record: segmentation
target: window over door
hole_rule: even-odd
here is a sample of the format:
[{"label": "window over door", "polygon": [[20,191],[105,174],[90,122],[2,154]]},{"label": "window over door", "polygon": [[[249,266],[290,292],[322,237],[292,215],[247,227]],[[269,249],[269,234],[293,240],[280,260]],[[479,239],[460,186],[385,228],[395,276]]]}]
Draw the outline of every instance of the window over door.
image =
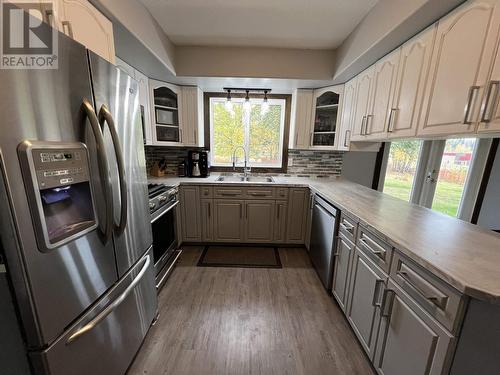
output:
[{"label": "window over door", "polygon": [[[268,109],[263,103],[263,99],[251,99],[247,105],[244,98],[233,98],[230,106],[224,97],[210,97],[210,125],[211,165],[217,167],[232,166],[232,156],[235,149],[242,146],[248,155],[249,166],[254,167],[281,168],[283,163],[283,149],[285,122],[286,99],[268,99]],[[238,166],[243,163],[243,153],[241,149],[236,152]]]},{"label": "window over door", "polygon": [[383,192],[395,197],[406,201],[410,201],[413,189],[417,167],[421,151],[422,141],[414,140],[402,140],[390,143],[390,149],[386,172],[384,181]]}]

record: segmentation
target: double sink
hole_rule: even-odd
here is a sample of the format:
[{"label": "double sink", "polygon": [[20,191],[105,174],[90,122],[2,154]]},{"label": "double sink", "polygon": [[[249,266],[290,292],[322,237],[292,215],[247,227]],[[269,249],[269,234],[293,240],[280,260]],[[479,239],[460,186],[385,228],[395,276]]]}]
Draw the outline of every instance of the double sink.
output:
[{"label": "double sink", "polygon": [[266,176],[245,176],[247,177],[241,176],[219,176],[216,181],[219,182],[238,182],[259,183],[275,183],[275,181],[272,177]]}]

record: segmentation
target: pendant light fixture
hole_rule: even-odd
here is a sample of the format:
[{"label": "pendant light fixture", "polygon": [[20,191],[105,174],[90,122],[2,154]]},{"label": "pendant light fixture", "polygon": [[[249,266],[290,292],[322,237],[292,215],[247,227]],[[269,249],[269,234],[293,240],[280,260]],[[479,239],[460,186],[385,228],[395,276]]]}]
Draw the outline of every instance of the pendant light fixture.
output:
[{"label": "pendant light fixture", "polygon": [[225,109],[230,112],[233,112],[233,104],[231,100],[231,91],[229,88],[227,91],[227,95],[225,105]]},{"label": "pendant light fixture", "polygon": [[267,90],[264,90],[264,97],[263,102],[261,108],[261,114],[264,115],[269,111],[269,104],[267,96]]},{"label": "pendant light fixture", "polygon": [[244,104],[244,108],[246,111],[250,111],[251,107],[251,105],[249,95],[249,91],[251,90],[244,90],[246,91],[246,95]]}]

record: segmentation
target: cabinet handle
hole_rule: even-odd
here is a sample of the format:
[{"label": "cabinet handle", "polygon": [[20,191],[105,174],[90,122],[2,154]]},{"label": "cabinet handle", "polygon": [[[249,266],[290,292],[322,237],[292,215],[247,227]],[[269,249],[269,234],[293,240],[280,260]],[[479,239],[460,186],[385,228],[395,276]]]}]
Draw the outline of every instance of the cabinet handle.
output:
[{"label": "cabinet handle", "polygon": [[342,242],[342,239],[339,237],[337,237],[336,251],[334,254],[334,257],[336,257],[340,258],[340,254],[341,254],[340,250],[339,250],[341,242]]},{"label": "cabinet handle", "polygon": [[182,130],[183,129],[179,128],[179,143],[182,143]]},{"label": "cabinet handle", "polygon": [[277,208],[277,220],[281,219],[280,218],[280,211],[281,205],[278,205]]},{"label": "cabinet handle", "polygon": [[[497,107],[497,103],[500,85],[500,81],[496,80],[494,81],[490,81],[488,85],[487,93],[486,98],[483,104],[483,109],[481,118],[481,122],[486,123],[491,122],[494,112],[495,108]],[[491,108],[489,108],[490,100],[493,86],[495,86],[495,91],[492,102]],[[488,114],[488,117],[485,116]]]},{"label": "cabinet handle", "polygon": [[391,314],[395,293],[393,290],[389,289],[385,289],[382,297],[381,308],[381,316],[384,317],[389,318]]},{"label": "cabinet handle", "polygon": [[313,140],[314,132],[311,132],[310,135],[310,146],[313,146]]},{"label": "cabinet handle", "polygon": [[[379,245],[372,240],[367,237],[363,237],[365,236],[363,234],[359,242],[372,253],[380,258],[385,261],[385,255],[386,251]],[[367,239],[374,247],[378,250],[376,250],[370,246],[371,245],[367,243]]]},{"label": "cabinet handle", "polygon": [[197,131],[195,128],[193,131],[194,139],[195,146],[197,143]]},{"label": "cabinet handle", "polygon": [[65,34],[69,36],[73,39],[73,33],[72,26],[70,22],[71,21],[62,21],[61,23],[63,27],[63,32],[66,26],[68,33],[65,32]]},{"label": "cabinet handle", "polygon": [[397,108],[391,108],[388,124],[388,132],[392,133],[394,129],[394,125],[395,119],[394,121],[395,115],[395,111],[397,111]]},{"label": "cabinet handle", "polygon": [[374,115],[367,115],[366,118],[365,133],[365,135],[368,135],[372,133],[367,131],[369,130],[368,129],[369,119],[374,117],[372,116]]},{"label": "cabinet handle", "polygon": [[242,219],[242,206],[240,203],[239,206],[240,219]]},{"label": "cabinet handle", "polygon": [[423,280],[418,280],[422,278],[421,277],[406,267],[404,268],[407,270],[401,270],[397,271],[397,275],[399,275],[409,286],[415,290],[422,296],[426,299],[430,301],[437,306],[442,309],[445,307],[449,297],[445,295],[434,289],[433,287],[425,285]]},{"label": "cabinet handle", "polygon": [[467,102],[464,109],[464,117],[463,124],[470,125],[472,124],[472,120],[469,119],[471,113],[472,105],[472,101],[475,95],[474,95],[480,88],[480,86],[471,86],[469,89]]},{"label": "cabinet handle", "polygon": [[211,204],[209,201],[208,206],[208,217],[211,217]]},{"label": "cabinet handle", "polygon": [[53,27],[53,23],[50,21],[52,21],[51,18],[53,15],[53,10],[51,9],[46,9],[45,11],[46,21],[49,25]]},{"label": "cabinet handle", "polygon": [[350,140],[351,134],[351,130],[346,130],[345,133],[344,143],[344,147],[349,147],[348,142],[347,144],[348,136],[347,136],[349,133],[349,142]]},{"label": "cabinet handle", "polygon": [[384,285],[385,281],[382,279],[377,279],[375,282],[374,294],[373,295],[372,302],[372,306],[377,307],[382,307],[382,302],[380,302],[380,297],[379,299],[380,292],[379,294],[380,286],[383,285]]},{"label": "cabinet handle", "polygon": [[365,129],[364,131],[366,116],[363,116],[361,126],[360,135],[365,135]]},{"label": "cabinet handle", "polygon": [[346,221],[344,220],[343,220],[340,225],[344,230],[352,234],[353,234],[354,226]]}]

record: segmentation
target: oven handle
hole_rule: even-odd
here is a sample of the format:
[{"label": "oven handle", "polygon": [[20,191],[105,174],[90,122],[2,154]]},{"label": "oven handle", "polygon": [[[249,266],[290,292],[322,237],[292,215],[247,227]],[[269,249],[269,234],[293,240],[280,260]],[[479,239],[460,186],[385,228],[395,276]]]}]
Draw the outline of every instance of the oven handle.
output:
[{"label": "oven handle", "polygon": [[127,189],[127,184],[125,176],[125,165],[122,150],[113,117],[107,107],[103,104],[100,109],[98,117],[100,126],[104,131],[104,125],[107,124],[110,131],[117,164],[119,178],[120,192],[120,200],[121,204],[120,213],[120,220],[118,224],[115,223],[115,228],[120,236],[124,232],[127,221],[128,202]]},{"label": "oven handle", "polygon": [[151,218],[151,223],[153,223],[163,216],[165,214],[174,208],[175,208],[179,203],[178,199],[174,204],[166,206],[162,209],[161,210],[154,213],[152,219]]},{"label": "oven handle", "polygon": [[108,164],[106,155],[103,135],[96,115],[94,111],[93,106],[87,98],[83,98],[81,106],[81,109],[84,115],[83,121],[85,121],[85,116],[89,121],[96,144],[97,158],[98,163],[99,175],[105,196],[105,212],[106,221],[104,229],[100,228],[100,230],[104,236],[104,242],[107,243],[110,239],[112,231],[112,216],[113,209],[111,184],[108,173]]}]

